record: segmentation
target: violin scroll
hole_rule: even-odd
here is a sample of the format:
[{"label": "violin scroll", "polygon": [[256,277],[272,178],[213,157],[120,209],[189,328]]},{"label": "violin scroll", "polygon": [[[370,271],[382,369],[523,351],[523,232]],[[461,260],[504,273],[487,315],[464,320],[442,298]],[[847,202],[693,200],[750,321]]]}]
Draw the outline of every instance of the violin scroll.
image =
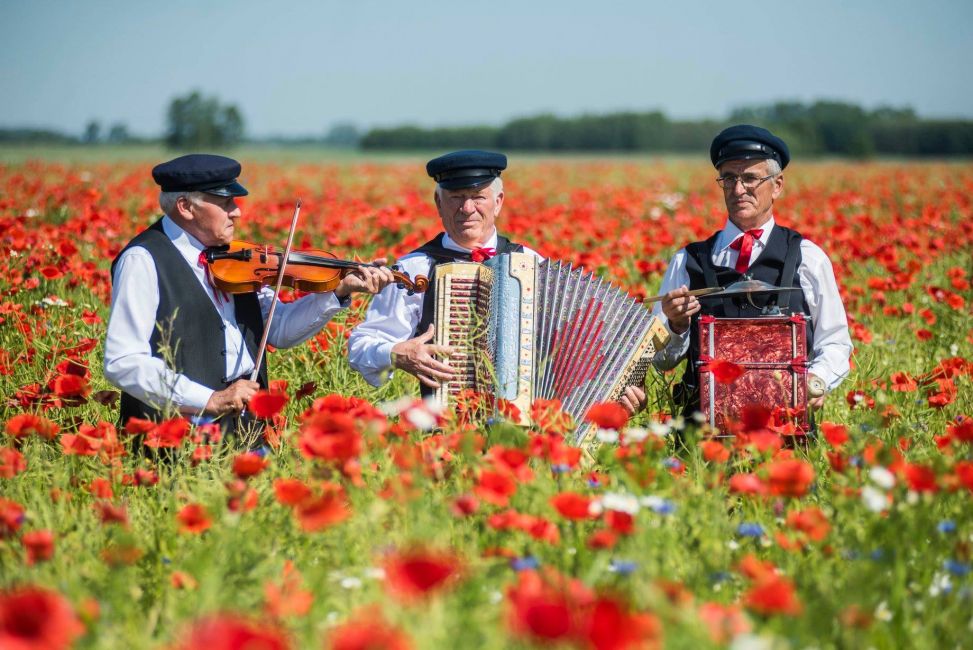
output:
[{"label": "violin scroll", "polygon": [[410,296],[417,292],[421,293],[425,292],[429,284],[428,278],[423,275],[417,275],[413,280],[407,272],[401,270],[398,265],[394,265],[390,268],[396,281],[396,286],[400,289],[405,289]]}]

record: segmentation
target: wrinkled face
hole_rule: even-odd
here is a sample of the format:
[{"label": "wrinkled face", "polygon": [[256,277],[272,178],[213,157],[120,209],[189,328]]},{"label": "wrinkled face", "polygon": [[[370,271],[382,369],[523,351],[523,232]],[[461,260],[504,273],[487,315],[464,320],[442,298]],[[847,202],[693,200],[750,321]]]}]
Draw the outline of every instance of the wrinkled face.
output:
[{"label": "wrinkled face", "polygon": [[490,182],[479,187],[453,190],[442,189],[436,192],[435,201],[444,229],[455,242],[464,247],[472,249],[485,243],[494,232],[496,219],[500,212],[504,196],[503,192],[494,192]]},{"label": "wrinkled face", "polygon": [[204,194],[202,199],[197,205],[185,199],[180,199],[177,204],[180,215],[184,219],[183,228],[206,246],[216,246],[228,244],[233,240],[235,220],[242,215],[234,197],[226,197],[209,194]]},{"label": "wrinkled face", "polygon": [[[740,181],[733,185],[727,184],[723,189],[729,220],[743,231],[761,227],[770,217],[774,201],[780,194],[783,188],[783,174],[778,175],[762,182],[751,190],[746,189]],[[719,167],[719,176],[756,177],[763,178],[769,174],[767,160],[736,160],[726,162]]]}]

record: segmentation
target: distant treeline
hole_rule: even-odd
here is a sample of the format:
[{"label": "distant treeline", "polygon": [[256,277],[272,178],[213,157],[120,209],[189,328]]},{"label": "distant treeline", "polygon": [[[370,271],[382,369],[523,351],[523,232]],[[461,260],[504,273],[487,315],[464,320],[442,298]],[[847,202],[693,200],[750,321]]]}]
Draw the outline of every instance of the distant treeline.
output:
[{"label": "distant treeline", "polygon": [[912,109],[881,108],[870,111],[849,103],[821,101],[811,104],[782,102],[767,106],[747,107],[736,110],[725,120],[674,121],[658,111],[641,113],[627,112],[566,118],[548,114],[516,119],[498,127],[484,126],[425,128],[410,126],[372,129],[360,141],[361,148],[369,150],[478,148],[506,150],[554,151],[698,152],[707,150],[715,134],[724,127],[738,123],[753,123],[768,128],[784,138],[795,153],[803,155],[834,155],[864,157],[872,155],[933,156],[973,155],[973,120],[933,120],[919,118]]}]

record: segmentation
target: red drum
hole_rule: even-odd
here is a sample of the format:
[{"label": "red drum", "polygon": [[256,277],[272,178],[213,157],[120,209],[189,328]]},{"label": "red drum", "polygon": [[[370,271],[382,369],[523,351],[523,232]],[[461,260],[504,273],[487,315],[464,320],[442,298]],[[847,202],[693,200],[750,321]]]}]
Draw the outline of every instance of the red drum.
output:
[{"label": "red drum", "polygon": [[[770,409],[777,423],[794,422],[796,435],[804,435],[810,430],[807,407],[807,371],[806,318],[802,315],[748,318],[718,318],[706,315],[699,319],[700,361],[699,369],[700,408],[710,426],[721,435],[732,435],[746,406],[759,405]],[[729,383],[717,382],[708,364],[716,360],[732,362],[744,368],[741,376]]]}]

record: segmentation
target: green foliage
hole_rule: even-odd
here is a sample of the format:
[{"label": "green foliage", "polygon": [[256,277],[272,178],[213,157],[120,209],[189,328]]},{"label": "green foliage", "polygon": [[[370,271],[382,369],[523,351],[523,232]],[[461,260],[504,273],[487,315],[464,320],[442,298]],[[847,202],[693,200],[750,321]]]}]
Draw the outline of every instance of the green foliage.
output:
[{"label": "green foliage", "polygon": [[242,141],[244,133],[244,125],[241,113],[235,105],[224,105],[215,97],[205,97],[196,90],[186,96],[174,98],[170,103],[167,113],[167,126],[165,139],[168,146],[177,149],[192,149],[235,146]]}]

